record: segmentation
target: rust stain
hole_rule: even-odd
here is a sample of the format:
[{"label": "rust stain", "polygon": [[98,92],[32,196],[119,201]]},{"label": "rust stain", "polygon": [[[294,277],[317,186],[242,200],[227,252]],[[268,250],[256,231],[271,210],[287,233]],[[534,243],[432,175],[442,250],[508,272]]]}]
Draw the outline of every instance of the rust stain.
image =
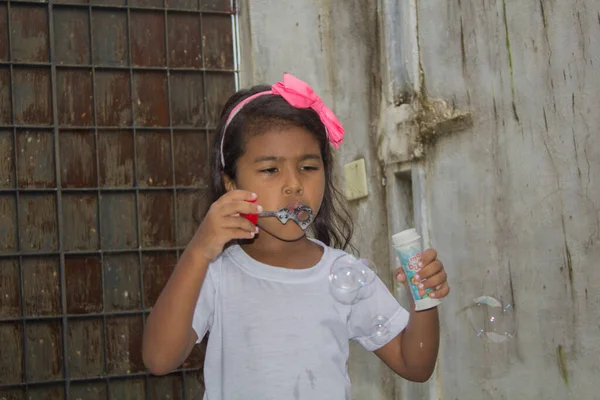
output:
[{"label": "rust stain", "polygon": [[131,27],[130,31],[131,37],[132,64],[138,66],[166,66],[165,41],[165,22],[163,12],[145,11],[132,11],[130,18]]},{"label": "rust stain", "polygon": [[4,4],[0,4],[0,61],[8,61],[9,57],[8,29],[8,17],[7,6]]},{"label": "rust stain", "polygon": [[204,97],[197,94],[204,92],[203,77],[201,73],[178,73],[176,72],[171,75],[171,90],[172,92],[171,105],[173,115],[172,122],[174,126],[191,127],[200,127],[206,125],[206,117],[204,111]]},{"label": "rust stain", "polygon": [[94,34],[92,39],[94,48],[93,61],[96,65],[106,65],[110,66],[119,65],[127,65],[129,54],[128,50],[127,19],[126,11],[119,11],[95,9],[92,15],[92,27]]},{"label": "rust stain", "polygon": [[137,150],[138,186],[143,187],[166,186],[172,184],[171,151],[170,138],[170,133],[152,132],[138,132],[137,137]]},{"label": "rust stain", "polygon": [[20,225],[20,241],[21,249],[25,251],[55,251],[58,249],[57,226],[56,203],[56,198],[54,194],[46,195],[38,195],[28,194],[20,196],[20,213],[19,217]]},{"label": "rust stain", "polygon": [[[17,233],[16,198],[13,194],[8,195],[0,195],[0,253],[17,252]],[[0,290],[0,296],[2,296],[2,290]],[[3,301],[0,297],[0,303]]]},{"label": "rust stain", "polygon": [[[12,134],[13,133],[0,131],[0,188],[14,188],[14,154]],[[10,214],[0,214],[0,216],[6,217]],[[0,224],[0,229],[2,225]]]},{"label": "rust stain", "polygon": [[208,123],[210,127],[216,127],[218,122],[221,110],[230,95],[235,92],[235,84],[234,75],[231,73],[206,73],[206,82],[207,116]]},{"label": "rust stain", "polygon": [[109,388],[111,397],[113,399],[145,399],[146,397],[145,383],[144,379],[137,378],[133,378],[126,380],[112,380]]},{"label": "rust stain", "polygon": [[46,131],[25,131],[17,133],[17,167],[19,179],[18,184],[20,188],[28,188],[39,187],[46,188],[55,186],[54,143],[53,133]]},{"label": "rust stain", "polygon": [[49,257],[47,258],[27,258],[23,260],[23,285],[24,291],[23,295],[24,309],[25,316],[55,316],[61,314],[58,259]]},{"label": "rust stain", "polygon": [[131,6],[138,7],[152,7],[161,8],[163,5],[163,0],[130,0],[129,3]]},{"label": "rust stain", "polygon": [[204,60],[204,67],[218,69],[233,69],[233,53],[229,50],[233,45],[232,39],[233,35],[232,30],[231,17],[219,15],[202,15],[202,40]]},{"label": "rust stain", "polygon": [[168,14],[168,37],[169,59],[169,66],[173,68],[177,67],[200,68],[202,64],[201,59],[200,22],[198,16],[194,14]]},{"label": "rust stain", "polygon": [[126,126],[131,125],[132,121],[131,96],[129,74],[125,72],[107,72],[101,71],[96,73],[96,109],[99,126]]},{"label": "rust stain", "polygon": [[151,397],[152,400],[157,399],[169,399],[180,400],[182,395],[182,379],[181,375],[170,375],[164,377],[160,379],[149,380],[149,391],[153,394]]},{"label": "rust stain", "polygon": [[88,10],[75,8],[55,8],[53,12],[56,61],[61,64],[65,63],[70,64],[89,64],[90,60],[90,47],[89,34],[90,26]]},{"label": "rust stain", "polygon": [[166,0],[165,4],[166,8],[169,8],[183,10],[197,10],[198,8],[198,0]]},{"label": "rust stain", "polygon": [[[20,316],[20,296],[19,289],[20,285],[19,278],[19,270],[18,261],[15,259],[2,259],[0,262],[0,318],[12,318]],[[0,372],[0,380],[2,375]],[[4,343],[1,340],[0,343]]]},{"label": "rust stain", "polygon": [[155,254],[144,254],[142,259],[143,271],[144,301],[147,308],[152,308],[170,276],[177,262],[177,259],[175,253],[157,253]]},{"label": "rust stain", "polygon": [[101,266],[99,258],[86,256],[88,257],[68,257],[65,261],[66,294],[67,300],[67,312],[70,314],[81,314],[101,312],[103,309],[103,298],[101,282],[102,278]]},{"label": "rust stain", "polygon": [[22,361],[23,357],[22,340],[22,327],[20,323],[11,324],[5,323],[0,325],[0,343],[2,343],[2,357],[0,357],[0,383],[5,384],[20,384],[23,380],[23,374]]},{"label": "rust stain", "polygon": [[91,251],[99,249],[97,206],[97,198],[95,194],[89,195],[65,194],[62,199],[63,207],[63,233],[64,247],[66,251],[78,250],[83,251],[87,250]]},{"label": "rust stain", "polygon": [[100,204],[101,220],[100,218],[102,236],[101,241],[103,249],[132,249],[138,247],[136,209],[135,198],[132,193],[105,193],[101,195]]},{"label": "rust stain", "polygon": [[93,132],[87,132],[61,132],[59,136],[61,168],[61,182],[64,187],[75,188],[95,187],[97,184],[96,176],[97,172],[94,149],[95,145]]},{"label": "rust stain", "polygon": [[200,9],[204,11],[222,11],[231,13],[235,11],[231,6],[231,2],[228,0],[200,0]]},{"label": "rust stain", "polygon": [[173,137],[174,147],[174,152],[177,156],[174,161],[176,185],[185,186],[193,186],[206,185],[210,179],[209,174],[208,163],[204,161],[208,159],[208,154],[206,134],[202,133],[188,132],[176,132]]},{"label": "rust stain", "polygon": [[91,72],[75,70],[70,71],[58,71],[57,76],[57,84],[60,89],[57,94],[58,112],[58,118],[60,123],[64,125],[75,126],[89,126],[93,124],[92,103],[92,77]]},{"label": "rust stain", "polygon": [[70,321],[68,325],[68,341],[69,345],[68,358],[71,376],[74,378],[83,378],[97,376],[101,376],[104,372],[103,347],[104,346],[102,320],[100,319],[82,319]]},{"label": "rust stain", "polygon": [[135,310],[141,308],[141,296],[139,280],[139,262],[136,254],[109,255],[104,258],[105,298],[106,311],[116,311]]},{"label": "rust stain", "polygon": [[[194,218],[194,211],[205,205],[207,197],[202,192],[194,190],[195,191],[181,191],[177,193],[177,200],[176,205],[178,234],[177,235],[177,246],[186,246],[193,236],[199,225]],[[199,204],[200,201],[203,204]]]},{"label": "rust stain", "polygon": [[13,61],[24,62],[48,62],[49,58],[48,17],[47,13],[48,7],[44,5],[34,6],[11,4],[11,44]]},{"label": "rust stain", "polygon": [[90,382],[88,383],[80,383],[70,386],[70,398],[77,400],[103,400],[107,398],[107,384],[103,382]]},{"label": "rust stain", "polygon": [[62,378],[62,331],[60,321],[43,323],[30,323],[26,325],[26,337],[28,353],[27,355],[28,363],[26,380],[31,381],[42,381]]},{"label": "rust stain", "polygon": [[48,125],[52,124],[52,107],[50,77],[50,73],[49,69],[41,68],[37,69],[33,68],[29,68],[15,67],[13,76],[14,98],[15,122],[19,124],[34,125]]},{"label": "rust stain", "polygon": [[0,124],[8,125],[12,123],[12,111],[11,92],[10,72],[9,68],[4,67],[0,67]]},{"label": "rust stain", "polygon": [[108,374],[122,374],[135,373],[145,370],[141,356],[141,342],[143,327],[142,318],[137,316],[132,317],[129,316],[125,317],[115,317],[107,319],[107,342]]},{"label": "rust stain", "polygon": [[134,76],[134,105],[135,121],[137,125],[144,126],[169,126],[169,115],[167,101],[168,97],[167,88],[167,79],[166,74],[159,72],[137,72]]},{"label": "rust stain", "polygon": [[140,204],[141,234],[141,242],[143,248],[162,247],[174,246],[174,211],[173,196],[171,192],[148,192],[140,194],[139,200]]},{"label": "rust stain", "polygon": [[99,142],[98,146],[100,171],[100,187],[132,187],[134,183],[133,173],[134,175],[133,132],[101,132],[99,135]]}]

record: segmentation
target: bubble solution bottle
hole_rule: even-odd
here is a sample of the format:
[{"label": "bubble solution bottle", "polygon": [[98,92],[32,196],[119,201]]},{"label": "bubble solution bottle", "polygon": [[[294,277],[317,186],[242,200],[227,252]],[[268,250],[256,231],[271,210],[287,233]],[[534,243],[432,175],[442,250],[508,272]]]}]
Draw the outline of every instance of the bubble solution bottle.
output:
[{"label": "bubble solution bottle", "polygon": [[422,246],[421,237],[414,228],[397,233],[392,236],[393,245],[405,273],[409,285],[410,291],[415,303],[415,311],[422,311],[438,306],[442,302],[438,299],[428,297],[433,289],[421,289],[417,286],[421,283],[416,281],[415,276],[419,270],[418,263],[421,258],[423,250]]}]

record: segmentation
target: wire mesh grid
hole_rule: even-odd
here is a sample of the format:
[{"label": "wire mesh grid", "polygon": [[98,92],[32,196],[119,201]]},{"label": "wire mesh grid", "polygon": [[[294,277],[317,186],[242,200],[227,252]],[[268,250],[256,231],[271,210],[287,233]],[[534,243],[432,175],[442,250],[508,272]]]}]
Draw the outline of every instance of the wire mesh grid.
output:
[{"label": "wire mesh grid", "polygon": [[191,215],[208,183],[208,146],[222,105],[237,87],[236,4],[230,0],[78,0],[32,1],[0,0],[0,344],[0,399],[198,399],[203,391],[199,378],[202,353],[198,350],[180,369],[165,377],[150,377],[143,368],[140,351],[143,322],[196,226]]}]

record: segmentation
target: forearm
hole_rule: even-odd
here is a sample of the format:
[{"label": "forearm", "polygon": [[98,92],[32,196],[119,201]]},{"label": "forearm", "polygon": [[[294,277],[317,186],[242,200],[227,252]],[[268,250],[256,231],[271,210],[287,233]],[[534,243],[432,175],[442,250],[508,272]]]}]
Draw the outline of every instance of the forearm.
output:
[{"label": "forearm", "polygon": [[191,246],[184,252],[147,319],[144,331],[142,350],[144,363],[152,373],[161,374],[170,372],[183,362],[191,349],[190,345],[192,332],[191,327],[195,307],[208,267],[208,260],[200,254]]},{"label": "forearm", "polygon": [[439,320],[437,307],[422,311],[416,312],[412,301],[409,322],[402,336],[401,349],[402,358],[407,369],[413,377],[410,379],[417,381],[425,381],[429,379],[434,370],[437,359],[439,344]]}]

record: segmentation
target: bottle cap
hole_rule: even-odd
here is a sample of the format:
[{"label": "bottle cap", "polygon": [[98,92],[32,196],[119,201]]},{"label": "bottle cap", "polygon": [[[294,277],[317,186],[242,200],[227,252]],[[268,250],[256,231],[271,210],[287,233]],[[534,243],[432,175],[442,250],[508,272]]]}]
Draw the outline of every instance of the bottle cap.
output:
[{"label": "bottle cap", "polygon": [[392,239],[394,246],[401,246],[419,239],[422,237],[417,233],[415,228],[410,228],[412,229],[405,230],[396,234],[392,236]]}]

